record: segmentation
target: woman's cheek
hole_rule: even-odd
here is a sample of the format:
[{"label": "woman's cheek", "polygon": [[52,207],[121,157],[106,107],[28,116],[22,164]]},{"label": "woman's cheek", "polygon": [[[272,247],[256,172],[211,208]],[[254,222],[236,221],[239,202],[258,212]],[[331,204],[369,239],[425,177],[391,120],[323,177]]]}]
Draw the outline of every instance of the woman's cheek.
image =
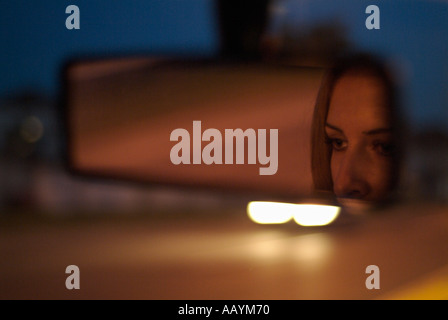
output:
[{"label": "woman's cheek", "polygon": [[375,162],[376,162],[372,169],[373,169],[372,176],[372,181],[371,183],[373,192],[375,196],[376,200],[382,200],[382,198],[387,197],[389,193],[391,188],[392,174],[392,162],[389,158],[382,156],[377,156]]}]

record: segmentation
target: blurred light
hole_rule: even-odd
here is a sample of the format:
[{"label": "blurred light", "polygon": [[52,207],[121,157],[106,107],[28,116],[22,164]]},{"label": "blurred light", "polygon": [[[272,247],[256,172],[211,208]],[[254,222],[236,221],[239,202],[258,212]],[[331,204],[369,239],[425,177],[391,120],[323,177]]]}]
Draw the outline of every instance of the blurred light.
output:
[{"label": "blurred light", "polygon": [[323,205],[305,204],[301,204],[297,210],[295,210],[293,217],[296,223],[303,226],[322,226],[327,225],[333,222],[338,216],[340,211],[340,207],[335,206]]},{"label": "blurred light", "polygon": [[44,129],[43,131],[43,126],[41,122],[38,118],[34,116],[30,116],[23,121],[21,125],[20,132],[21,136],[26,142],[30,143],[34,143],[41,139]]},{"label": "blurred light", "polygon": [[299,264],[300,267],[312,273],[316,272],[319,268],[327,266],[328,260],[334,252],[332,247],[333,243],[331,237],[324,233],[314,233],[312,234],[302,235],[295,237],[292,241],[289,253]]},{"label": "blurred light", "polygon": [[373,208],[373,203],[366,201],[357,199],[343,198],[337,198],[338,202],[343,206],[346,211],[352,214],[361,214],[367,212]]},{"label": "blurred light", "polygon": [[275,202],[271,202],[253,201],[248,204],[247,210],[249,217],[253,222],[261,224],[280,224],[285,223],[289,221],[293,218],[294,204]]},{"label": "blurred light", "polygon": [[297,204],[289,203],[271,202],[253,201],[248,204],[247,209],[249,217],[253,222],[261,224],[278,224],[285,223],[293,219],[298,224],[302,226],[322,226],[330,224],[336,219],[340,212],[340,208],[336,206],[309,204]]},{"label": "blurred light", "polygon": [[286,6],[282,3],[272,3],[269,8],[269,12],[271,15],[275,15],[282,16],[287,14],[288,12],[288,10]]}]

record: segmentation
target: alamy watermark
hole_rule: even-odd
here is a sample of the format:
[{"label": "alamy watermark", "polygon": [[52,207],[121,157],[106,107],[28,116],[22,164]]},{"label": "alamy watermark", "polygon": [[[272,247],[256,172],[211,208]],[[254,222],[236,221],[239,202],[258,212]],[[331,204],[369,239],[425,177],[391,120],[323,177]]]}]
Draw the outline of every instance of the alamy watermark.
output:
[{"label": "alamy watermark", "polygon": [[65,273],[70,275],[66,278],[65,285],[68,290],[79,289],[80,289],[80,270],[78,266],[74,265],[70,265],[66,267]]},{"label": "alamy watermark", "polygon": [[380,10],[378,6],[374,5],[370,5],[366,8],[365,12],[366,14],[370,14],[367,18],[365,22],[365,25],[368,30],[376,29],[380,29]]},{"label": "alamy watermark", "polygon": [[370,265],[366,267],[366,274],[370,274],[366,279],[365,284],[366,288],[370,290],[373,289],[380,289],[380,270],[378,266],[374,265]]},{"label": "alamy watermark", "polygon": [[79,30],[80,28],[80,11],[78,6],[74,5],[70,5],[66,7],[65,13],[70,15],[66,18],[65,25],[68,30],[72,30],[74,29]]},{"label": "alamy watermark", "polygon": [[[170,153],[171,162],[175,165],[184,164],[199,164],[203,163],[208,165],[215,164],[234,164],[234,157],[236,164],[245,164],[245,157],[247,156],[247,164],[256,164],[257,162],[264,167],[259,167],[259,175],[275,175],[278,169],[278,129],[269,129],[269,155],[267,148],[267,129],[261,129],[255,130],[250,128],[243,131],[242,129],[225,129],[224,134],[224,138],[219,130],[212,128],[206,129],[202,134],[201,121],[193,121],[193,133],[192,138],[186,129],[180,128],[171,131],[170,140],[179,142],[173,146]],[[202,142],[209,142],[205,145],[202,149]],[[247,141],[247,155],[245,153],[246,145],[245,141]],[[192,145],[192,160],[191,157],[191,143]]]}]

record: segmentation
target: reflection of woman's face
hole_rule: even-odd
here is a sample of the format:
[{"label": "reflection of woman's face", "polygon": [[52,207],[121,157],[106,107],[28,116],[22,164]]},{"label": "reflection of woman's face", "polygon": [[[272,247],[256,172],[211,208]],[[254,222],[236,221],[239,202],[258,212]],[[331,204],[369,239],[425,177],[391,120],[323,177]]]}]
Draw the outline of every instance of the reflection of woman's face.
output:
[{"label": "reflection of woman's face", "polygon": [[342,202],[346,199],[356,199],[374,202],[384,200],[390,191],[393,149],[390,113],[386,100],[384,88],[379,80],[371,75],[359,73],[347,73],[335,85],[328,112],[325,129],[327,140],[332,149],[331,164],[331,170],[334,192],[337,198]]}]

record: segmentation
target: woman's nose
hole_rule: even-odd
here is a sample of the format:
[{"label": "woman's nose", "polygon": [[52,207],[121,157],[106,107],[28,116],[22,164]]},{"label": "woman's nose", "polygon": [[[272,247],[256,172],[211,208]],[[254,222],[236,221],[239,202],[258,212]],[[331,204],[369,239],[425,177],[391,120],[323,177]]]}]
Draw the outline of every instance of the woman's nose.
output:
[{"label": "woman's nose", "polygon": [[339,198],[349,198],[362,199],[367,197],[371,189],[367,179],[368,162],[367,155],[364,155],[361,150],[347,150],[340,156],[339,163],[336,174],[334,175],[333,186],[335,195]]}]

